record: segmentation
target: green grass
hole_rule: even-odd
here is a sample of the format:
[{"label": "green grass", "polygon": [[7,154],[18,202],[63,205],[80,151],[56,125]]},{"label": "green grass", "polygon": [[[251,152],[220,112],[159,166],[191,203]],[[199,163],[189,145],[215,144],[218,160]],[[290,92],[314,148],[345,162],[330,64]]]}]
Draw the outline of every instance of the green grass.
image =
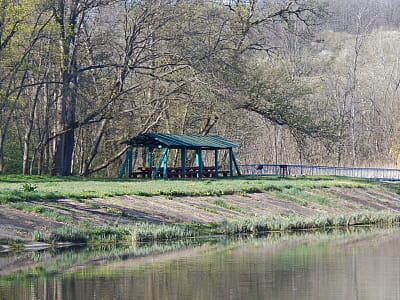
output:
[{"label": "green grass", "polygon": [[308,201],[306,201],[300,198],[299,195],[298,190],[294,192],[290,189],[287,188],[281,191],[276,191],[272,193],[276,196],[276,197],[281,198],[300,205],[305,207],[309,207],[309,205]]},{"label": "green grass", "polygon": [[144,223],[137,223],[133,225],[117,226],[107,226],[97,227],[91,226],[84,228],[77,228],[69,226],[53,229],[48,241],[55,242],[93,243],[98,243],[111,242],[116,243],[122,240],[141,241],[139,242],[150,241],[172,240],[193,237],[197,234],[195,229],[198,225],[191,226],[183,224],[175,225],[160,225]]},{"label": "green grass", "polygon": [[332,215],[328,216],[324,215],[320,215],[306,218],[305,217],[291,216],[287,218],[281,217],[259,217],[244,219],[233,221],[225,221],[213,224],[209,230],[214,231],[215,234],[228,234],[247,233],[270,232],[279,232],[305,230],[317,229],[338,228],[363,225],[392,225],[400,223],[400,213],[384,212],[365,212],[363,213],[359,213],[344,215]]},{"label": "green grass", "polygon": [[325,198],[321,196],[315,195],[307,192],[307,191],[300,189],[296,187],[290,187],[292,188],[287,188],[283,190],[279,193],[275,192],[275,194],[280,194],[283,198],[293,202],[295,202],[301,205],[305,206],[309,206],[309,201],[317,202],[318,203],[322,205],[328,205],[329,201]]},{"label": "green grass", "polygon": [[35,205],[28,202],[12,202],[7,204],[14,209],[22,210],[33,213],[52,220],[69,224],[75,223],[72,217],[63,215],[44,207],[40,205]]},{"label": "green grass", "polygon": [[[378,183],[365,180],[336,177],[314,177],[286,178],[270,177],[266,178],[254,177],[239,177],[201,180],[195,179],[189,179],[181,180],[177,179],[165,180],[96,178],[69,177],[26,176],[18,175],[0,175],[0,203],[16,201],[36,201],[63,198],[69,198],[78,200],[97,197],[101,198],[118,195],[135,195],[144,196],[161,195],[169,198],[180,196],[204,196],[254,193],[265,191],[276,191],[280,192],[286,189],[295,188],[299,190],[330,187],[371,187],[380,185]],[[400,193],[400,188],[395,190]]]},{"label": "green grass", "polygon": [[243,211],[239,208],[231,205],[225,202],[225,201],[221,199],[217,199],[212,202],[212,203],[218,206],[225,208],[229,210],[232,210],[237,211],[243,213]]}]

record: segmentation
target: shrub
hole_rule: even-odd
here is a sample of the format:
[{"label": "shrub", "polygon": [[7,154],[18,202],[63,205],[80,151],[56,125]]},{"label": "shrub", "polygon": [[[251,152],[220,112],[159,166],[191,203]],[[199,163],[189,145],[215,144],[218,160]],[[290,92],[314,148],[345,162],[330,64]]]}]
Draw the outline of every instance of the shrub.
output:
[{"label": "shrub", "polygon": [[26,183],[24,185],[23,183],[21,190],[24,192],[37,192],[37,188],[38,186],[36,184]]}]

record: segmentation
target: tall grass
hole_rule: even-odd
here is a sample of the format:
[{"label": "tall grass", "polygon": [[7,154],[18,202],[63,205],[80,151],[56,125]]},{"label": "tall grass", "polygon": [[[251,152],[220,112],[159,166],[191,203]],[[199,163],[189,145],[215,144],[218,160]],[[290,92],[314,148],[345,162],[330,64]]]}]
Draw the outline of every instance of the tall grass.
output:
[{"label": "tall grass", "polygon": [[131,240],[136,241],[147,241],[166,240],[170,240],[186,238],[195,236],[195,232],[187,225],[160,225],[141,223],[131,226],[126,226],[125,229],[129,232],[129,236]]},{"label": "tall grass", "polygon": [[225,234],[250,233],[254,233],[272,231],[294,231],[299,230],[322,229],[336,227],[342,227],[362,225],[378,225],[376,224],[389,225],[398,224],[400,221],[400,213],[382,212],[376,212],[372,213],[358,213],[346,215],[340,215],[330,216],[320,215],[313,217],[306,218],[302,217],[278,218],[280,217],[260,217],[247,219],[243,219],[230,222],[226,221],[226,220],[215,225],[215,231]]},{"label": "tall grass", "polygon": [[116,243],[121,240],[142,241],[153,241],[174,240],[203,235],[218,234],[229,235],[241,233],[278,232],[346,227],[362,225],[391,225],[400,223],[400,213],[380,212],[372,213],[360,213],[344,215],[327,216],[323,215],[305,218],[292,216],[287,218],[281,217],[256,217],[231,221],[225,220],[217,223],[201,224],[169,225],[160,225],[144,223],[138,223],[134,225],[113,227],[111,226],[95,227],[91,227],[84,229],[79,229],[72,227],[64,227],[53,230],[49,239],[54,242],[96,243],[97,242],[111,242]]},{"label": "tall grass", "polygon": [[82,243],[111,242],[116,243],[123,240],[142,241],[158,241],[182,239],[195,236],[196,232],[187,225],[160,225],[144,223],[138,223],[133,225],[121,226],[116,227],[110,226],[94,227],[90,227],[83,229],[79,229],[74,227],[68,226],[63,227],[52,230],[49,240],[53,242],[65,242]]}]

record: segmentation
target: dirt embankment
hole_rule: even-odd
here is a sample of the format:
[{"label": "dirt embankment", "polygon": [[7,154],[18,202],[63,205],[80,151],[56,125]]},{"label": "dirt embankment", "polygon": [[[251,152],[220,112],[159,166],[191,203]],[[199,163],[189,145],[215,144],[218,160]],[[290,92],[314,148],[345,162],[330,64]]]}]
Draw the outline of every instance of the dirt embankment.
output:
[{"label": "dirt embankment", "polygon": [[130,224],[141,221],[156,223],[165,223],[198,222],[202,223],[263,216],[274,216],[287,217],[292,215],[308,217],[308,216],[328,214],[334,215],[343,214],[350,214],[356,212],[386,211],[400,212],[400,195],[382,189],[372,188],[327,188],[325,189],[315,189],[297,194],[284,194],[275,192],[253,193],[245,195],[234,195],[195,197],[167,197],[155,196],[151,197],[133,196],[120,196],[104,199],[91,199],[81,202],[68,199],[62,199],[46,202],[29,202],[28,205],[39,206],[48,213],[46,218],[43,214],[14,209],[6,205],[0,205],[0,238],[24,240],[32,240],[34,231],[44,233],[49,232],[53,227],[90,224],[97,226],[108,225]]}]

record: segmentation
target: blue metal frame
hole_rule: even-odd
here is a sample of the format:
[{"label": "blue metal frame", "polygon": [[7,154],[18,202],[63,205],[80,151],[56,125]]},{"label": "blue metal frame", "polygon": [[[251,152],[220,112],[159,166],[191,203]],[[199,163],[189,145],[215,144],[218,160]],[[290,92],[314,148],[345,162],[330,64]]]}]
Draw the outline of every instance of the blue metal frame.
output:
[{"label": "blue metal frame", "polygon": [[150,168],[152,167],[152,150],[153,149],[149,148],[147,154],[147,167]]},{"label": "blue metal frame", "polygon": [[231,154],[232,160],[233,162],[238,176],[241,176],[241,172],[238,164],[237,163],[233,150],[231,148]]},{"label": "blue metal frame", "polygon": [[[152,175],[152,179],[154,179],[156,178],[158,174],[160,169],[163,162],[165,163],[165,157],[168,156],[168,148],[164,148],[164,150],[158,162],[155,170],[153,174]],[[163,176],[166,177],[164,174],[166,171],[167,166],[165,164],[164,166],[164,170]]]},{"label": "blue metal frame", "polygon": [[219,163],[218,150],[214,150],[214,166],[215,168],[213,177],[216,178],[218,177]]},{"label": "blue metal frame", "polygon": [[184,178],[186,177],[186,162],[187,154],[187,150],[186,148],[182,148],[181,151],[181,177]]},{"label": "blue metal frame", "polygon": [[229,168],[230,176],[233,176],[233,151],[231,147],[229,150]]},{"label": "blue metal frame", "polygon": [[166,151],[167,150],[164,156],[163,167],[163,178],[167,178],[167,174],[168,162],[168,151],[169,151],[167,147]]},{"label": "blue metal frame", "polygon": [[196,167],[198,168],[197,177],[198,178],[202,178],[203,168],[202,151],[201,149],[196,149]]},{"label": "blue metal frame", "polygon": [[133,154],[132,147],[129,147],[126,153],[125,159],[122,165],[118,175],[118,178],[122,178],[124,174],[127,167],[128,167],[128,175],[130,178],[133,170]]}]

